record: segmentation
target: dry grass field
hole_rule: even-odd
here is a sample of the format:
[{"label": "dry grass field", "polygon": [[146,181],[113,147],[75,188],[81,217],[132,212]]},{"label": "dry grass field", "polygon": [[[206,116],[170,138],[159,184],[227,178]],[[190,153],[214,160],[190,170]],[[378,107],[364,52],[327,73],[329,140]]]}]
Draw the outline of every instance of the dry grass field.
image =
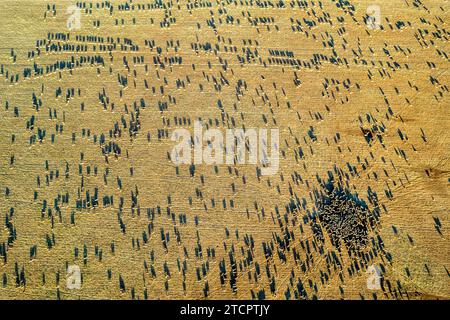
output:
[{"label": "dry grass field", "polygon": [[[41,0],[1,0],[0,13],[0,299],[450,299],[450,188],[450,164],[449,41],[450,3],[446,0],[279,0],[187,0],[54,1]],[[176,128],[194,132],[194,121],[202,120],[204,129],[279,129],[279,144],[270,151],[279,153],[279,169],[274,175],[261,175],[262,163],[174,164],[171,151],[177,143],[171,137]]]}]

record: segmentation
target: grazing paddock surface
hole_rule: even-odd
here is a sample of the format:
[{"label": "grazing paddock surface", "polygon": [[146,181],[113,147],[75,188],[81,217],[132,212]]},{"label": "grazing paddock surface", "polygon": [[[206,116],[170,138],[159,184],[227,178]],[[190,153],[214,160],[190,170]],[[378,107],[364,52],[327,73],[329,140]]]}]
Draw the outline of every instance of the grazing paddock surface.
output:
[{"label": "grazing paddock surface", "polygon": [[[172,0],[74,1],[2,0],[0,8],[0,299],[450,299],[449,187],[450,183],[449,2],[444,0],[362,0],[246,1]],[[225,161],[226,132],[230,129],[270,133],[255,149],[251,139],[231,139],[234,144],[242,142],[245,159]],[[175,154],[176,132],[192,134],[184,153]],[[273,174],[265,173],[264,155],[279,157]],[[192,152],[195,163],[177,163],[175,158]],[[203,138],[195,136],[195,124],[200,122]],[[249,160],[252,150],[258,155],[254,164]],[[271,129],[279,133],[279,140],[274,139]],[[205,160],[208,154],[216,160],[212,163]]]}]

